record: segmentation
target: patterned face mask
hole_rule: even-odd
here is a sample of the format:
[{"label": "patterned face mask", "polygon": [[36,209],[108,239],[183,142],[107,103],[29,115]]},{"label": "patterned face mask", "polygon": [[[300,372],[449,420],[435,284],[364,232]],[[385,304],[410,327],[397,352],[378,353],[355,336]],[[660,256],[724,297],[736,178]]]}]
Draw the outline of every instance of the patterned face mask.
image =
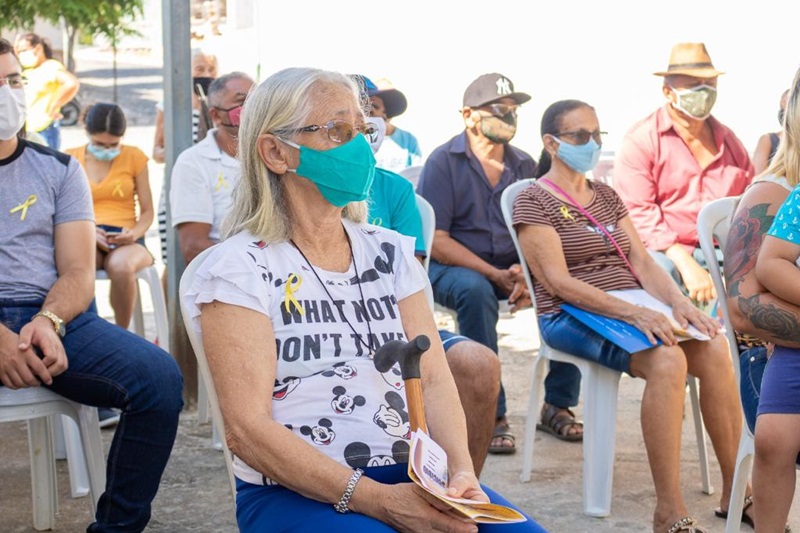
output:
[{"label": "patterned face mask", "polygon": [[700,120],[705,120],[710,114],[716,100],[717,94],[717,88],[705,84],[689,89],[680,90],[670,87],[677,97],[677,101],[672,103],[673,107],[694,118]]}]

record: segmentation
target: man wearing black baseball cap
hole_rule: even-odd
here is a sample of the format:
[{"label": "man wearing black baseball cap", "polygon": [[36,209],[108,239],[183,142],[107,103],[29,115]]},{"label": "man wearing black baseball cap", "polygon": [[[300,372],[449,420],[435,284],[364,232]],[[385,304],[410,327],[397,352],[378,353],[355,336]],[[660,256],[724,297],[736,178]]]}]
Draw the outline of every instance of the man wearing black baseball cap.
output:
[{"label": "man wearing black baseball cap", "polygon": [[[461,112],[465,125],[464,131],[433,151],[423,166],[417,191],[432,204],[436,213],[436,225],[429,273],[436,303],[456,310],[460,333],[487,346],[497,353],[498,300],[507,298],[513,310],[527,306],[530,302],[514,245],[503,219],[500,201],[504,189],[516,181],[535,176],[536,163],[529,154],[509,144],[516,132],[518,107],[532,98],[528,94],[516,91],[510,79],[498,72],[479,76],[465,90]],[[515,443],[507,422],[504,390],[501,386],[494,435],[489,451],[493,453],[514,453]],[[549,378],[560,382],[558,372],[551,371]],[[580,435],[571,434],[573,441]]]}]

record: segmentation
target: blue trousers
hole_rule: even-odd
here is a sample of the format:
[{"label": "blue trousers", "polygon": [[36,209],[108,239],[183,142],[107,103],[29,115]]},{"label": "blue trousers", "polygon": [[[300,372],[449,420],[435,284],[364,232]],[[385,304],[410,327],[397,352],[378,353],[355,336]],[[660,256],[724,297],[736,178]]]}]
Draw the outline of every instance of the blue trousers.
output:
[{"label": "blue trousers", "polygon": [[[108,454],[106,488],[99,501],[94,523],[89,526],[87,532],[142,532],[150,519],[152,501],[156,494],[176,436],[180,412],[182,408],[182,377],[177,365],[171,356],[153,344],[103,319],[93,312],[84,312],[67,324],[63,345],[68,358],[68,370],[54,379],[50,389],[67,398],[86,405],[121,409],[122,413]],[[39,311],[43,302],[20,302],[0,300],[0,322],[16,333]]]},{"label": "blue trousers", "polygon": [[[307,498],[282,486],[261,486],[249,484],[237,479],[236,513],[240,533],[261,533],[267,531],[274,533],[306,531],[310,532],[343,533],[357,532],[386,533],[396,531],[388,525],[363,514],[351,513],[342,514],[335,511],[332,505]],[[407,473],[407,463],[388,466],[364,468],[364,475],[380,483],[391,484],[410,482]],[[543,533],[547,531],[526,514],[528,520],[522,523],[497,525],[491,524],[479,524],[479,533]],[[497,493],[482,485],[483,489],[493,502],[520,510]]]},{"label": "blue trousers", "polygon": [[[429,275],[436,302],[457,312],[460,333],[498,353],[497,325],[499,317],[498,300],[506,297],[498,288],[482,275],[471,269],[455,266],[447,266],[432,260],[429,269]],[[577,405],[580,386],[580,373],[574,365],[558,362],[552,362],[545,383],[545,402],[560,407],[571,407]],[[506,414],[506,399],[504,389],[501,383],[497,412],[498,418]]]},{"label": "blue trousers", "polygon": [[46,141],[48,147],[56,150],[60,150],[60,143],[61,139],[60,132],[60,121],[54,121],[46,128],[37,133]]}]

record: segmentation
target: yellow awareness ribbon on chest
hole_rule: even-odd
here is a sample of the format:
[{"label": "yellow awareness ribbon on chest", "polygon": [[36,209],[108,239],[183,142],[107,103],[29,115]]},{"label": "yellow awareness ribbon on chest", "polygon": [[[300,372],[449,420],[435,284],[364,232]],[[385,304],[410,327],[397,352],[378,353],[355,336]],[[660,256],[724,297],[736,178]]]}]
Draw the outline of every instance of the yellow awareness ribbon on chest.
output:
[{"label": "yellow awareness ribbon on chest", "polygon": [[121,197],[125,196],[124,192],[122,188],[122,181],[118,179],[115,183],[115,186],[113,190],[112,195],[117,195]]},{"label": "yellow awareness ribbon on chest", "polygon": [[24,202],[10,210],[11,215],[21,211],[20,218],[21,222],[25,220],[29,206],[30,207],[38,201],[37,195],[31,194]]},{"label": "yellow awareness ribbon on chest", "polygon": [[223,170],[220,170],[216,184],[215,188],[215,192],[220,190],[223,187],[227,189],[230,188],[228,183],[222,171]]},{"label": "yellow awareness ribbon on chest", "polygon": [[561,206],[560,211],[562,215],[566,220],[570,220],[574,222],[575,222],[575,218],[574,217],[570,212],[567,206]]},{"label": "yellow awareness ribbon on chest", "polygon": [[284,307],[287,312],[291,313],[291,305],[294,305],[301,315],[304,315],[304,310],[296,298],[294,293],[298,290],[302,284],[302,279],[298,274],[291,273],[288,278],[285,287]]}]

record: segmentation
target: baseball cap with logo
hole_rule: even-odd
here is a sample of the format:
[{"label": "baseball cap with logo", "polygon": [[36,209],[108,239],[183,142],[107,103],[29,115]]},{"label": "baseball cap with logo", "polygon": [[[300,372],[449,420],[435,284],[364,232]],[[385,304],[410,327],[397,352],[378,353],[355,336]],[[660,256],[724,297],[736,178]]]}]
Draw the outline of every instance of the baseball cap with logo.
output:
[{"label": "baseball cap with logo", "polygon": [[513,98],[518,104],[522,104],[530,100],[531,96],[525,93],[514,91],[514,86],[510,79],[498,73],[490,73],[482,75],[473,81],[467,88],[464,94],[463,101],[463,107],[477,108],[504,98]]}]

